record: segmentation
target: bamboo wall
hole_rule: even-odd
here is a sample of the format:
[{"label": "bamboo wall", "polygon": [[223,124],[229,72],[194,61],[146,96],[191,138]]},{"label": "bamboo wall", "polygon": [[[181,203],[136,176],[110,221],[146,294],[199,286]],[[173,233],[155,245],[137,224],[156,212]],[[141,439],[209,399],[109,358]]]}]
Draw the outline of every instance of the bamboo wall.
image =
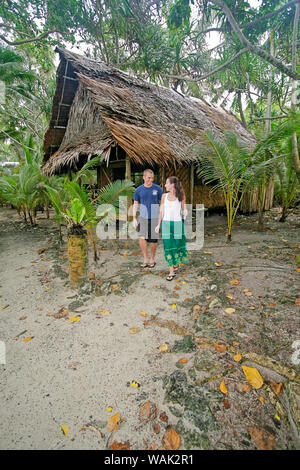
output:
[{"label": "bamboo wall", "polygon": [[[193,185],[193,194],[191,194],[191,173],[190,166],[184,165],[185,166],[171,167],[160,167],[158,172],[159,176],[159,183],[165,193],[165,183],[167,178],[171,176],[177,176],[181,181],[186,197],[187,204],[191,204],[191,198],[193,198],[193,207],[197,204],[203,204],[205,208],[212,209],[225,207],[225,200],[222,191],[211,192],[211,187],[204,185]],[[240,210],[243,213],[250,213],[258,211],[258,189],[246,193],[241,203]],[[100,171],[100,187],[104,186],[112,182],[113,174],[112,166],[103,166]],[[274,183],[272,180],[268,186],[266,192],[265,203],[264,210],[269,210],[273,205],[274,187]],[[125,166],[125,162],[121,164]]]}]

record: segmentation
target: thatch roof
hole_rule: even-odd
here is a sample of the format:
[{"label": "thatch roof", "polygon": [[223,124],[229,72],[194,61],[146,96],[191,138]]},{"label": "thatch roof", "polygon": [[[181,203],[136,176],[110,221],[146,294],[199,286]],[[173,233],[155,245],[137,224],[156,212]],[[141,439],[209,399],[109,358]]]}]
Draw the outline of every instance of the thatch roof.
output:
[{"label": "thatch roof", "polygon": [[191,162],[195,159],[194,150],[195,144],[202,142],[206,130],[211,129],[219,138],[227,130],[235,131],[240,137],[251,145],[255,144],[254,138],[233,115],[221,108],[217,108],[200,99],[186,97],[172,90],[152,84],[114,68],[60,48],[56,48],[61,58],[57,73],[57,84],[53,104],[51,122],[44,141],[44,171],[49,174],[65,170],[69,167],[75,169],[93,156],[102,154],[108,163],[111,148],[117,144],[122,147],[132,160],[138,164],[151,165],[155,164],[164,165],[186,162]]}]

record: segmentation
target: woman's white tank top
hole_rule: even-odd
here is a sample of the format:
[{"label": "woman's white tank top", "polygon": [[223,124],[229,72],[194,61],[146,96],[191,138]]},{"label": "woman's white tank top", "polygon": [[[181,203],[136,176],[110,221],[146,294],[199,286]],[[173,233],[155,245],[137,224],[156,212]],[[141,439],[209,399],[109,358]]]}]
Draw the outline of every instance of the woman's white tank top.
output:
[{"label": "woman's white tank top", "polygon": [[168,198],[168,194],[167,192],[164,202],[164,213],[163,220],[170,221],[180,221],[182,220],[181,211],[181,202],[180,202],[177,197],[174,201],[170,201]]}]

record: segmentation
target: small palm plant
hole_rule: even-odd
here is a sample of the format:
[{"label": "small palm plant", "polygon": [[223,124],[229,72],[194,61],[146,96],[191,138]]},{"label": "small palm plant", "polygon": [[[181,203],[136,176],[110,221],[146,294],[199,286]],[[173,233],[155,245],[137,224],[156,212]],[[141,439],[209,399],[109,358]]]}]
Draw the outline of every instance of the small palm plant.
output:
[{"label": "small palm plant", "polygon": [[268,160],[262,159],[259,154],[251,151],[241,139],[233,132],[225,132],[223,141],[218,140],[209,130],[206,133],[207,146],[198,148],[199,152],[199,164],[198,173],[204,180],[206,184],[213,184],[211,191],[221,190],[224,196],[227,214],[227,241],[230,242],[232,235],[232,226],[243,198],[246,192],[257,185],[258,178],[280,158],[278,157],[272,157]]},{"label": "small palm plant", "polygon": [[108,204],[118,207],[120,196],[127,196],[133,194],[134,188],[132,181],[117,181],[101,189],[100,193],[96,200],[92,201],[87,191],[74,181],[68,181],[67,178],[61,186],[62,191],[52,188],[48,188],[50,198],[55,209],[57,217],[67,221],[68,243],[69,276],[71,288],[77,288],[81,282],[85,280],[88,267],[88,235],[93,245],[94,253],[94,259],[96,262],[98,258],[97,251],[97,240],[95,235],[93,229],[100,219],[106,216],[108,212],[97,214],[97,205]]}]

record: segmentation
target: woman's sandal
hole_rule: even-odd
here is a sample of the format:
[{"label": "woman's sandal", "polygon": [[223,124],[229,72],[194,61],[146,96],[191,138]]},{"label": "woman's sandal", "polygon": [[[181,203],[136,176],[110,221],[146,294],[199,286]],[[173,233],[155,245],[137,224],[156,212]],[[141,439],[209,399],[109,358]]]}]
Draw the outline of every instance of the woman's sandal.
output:
[{"label": "woman's sandal", "polygon": [[176,275],[175,273],[172,275],[168,275],[166,278],[167,281],[172,281]]},{"label": "woman's sandal", "polygon": [[149,264],[148,263],[144,263],[139,266],[142,268],[148,268],[149,266]]}]

